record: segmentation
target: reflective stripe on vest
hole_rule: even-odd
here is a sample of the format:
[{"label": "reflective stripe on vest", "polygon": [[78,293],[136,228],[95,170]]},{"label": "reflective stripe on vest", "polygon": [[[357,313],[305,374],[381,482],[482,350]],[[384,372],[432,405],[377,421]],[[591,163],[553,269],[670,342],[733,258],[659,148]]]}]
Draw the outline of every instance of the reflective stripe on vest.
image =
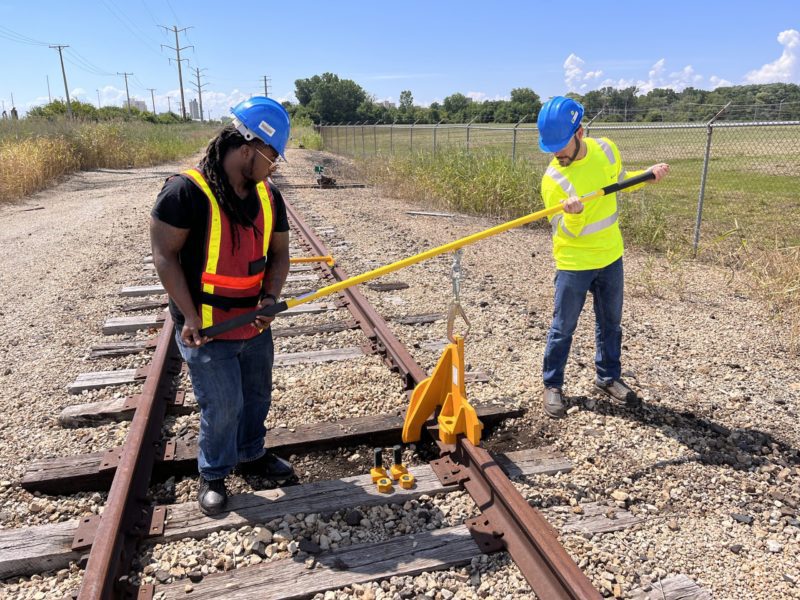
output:
[{"label": "reflective stripe on vest", "polygon": [[[182,173],[190,178],[204,193],[208,201],[209,209],[209,220],[206,247],[206,264],[201,276],[201,290],[206,294],[235,298],[250,290],[254,296],[258,295],[265,271],[253,275],[235,276],[218,273],[223,233],[223,220],[228,221],[201,172],[196,169],[190,169]],[[263,218],[263,232],[262,259],[267,255],[273,227],[273,215],[271,193],[264,182],[260,182],[255,186],[261,206],[260,214]],[[215,307],[209,304],[202,303],[199,310],[203,327],[211,327],[214,323]]]},{"label": "reflective stripe on vest", "polygon": [[[577,236],[568,230],[564,223],[562,212],[554,216],[551,221],[551,230],[552,236],[555,236],[559,228],[567,236],[573,238],[593,234],[613,225],[618,219],[618,213],[616,210],[614,213],[600,220],[585,226]],[[552,166],[548,166],[545,172],[545,174],[555,181],[567,195],[567,197],[573,197],[578,195],[574,187],[565,175]],[[608,143],[601,139],[587,138],[593,140],[603,150],[611,165],[615,165],[616,161],[612,148]],[[625,177],[625,170],[619,176],[618,181],[622,181]]]}]

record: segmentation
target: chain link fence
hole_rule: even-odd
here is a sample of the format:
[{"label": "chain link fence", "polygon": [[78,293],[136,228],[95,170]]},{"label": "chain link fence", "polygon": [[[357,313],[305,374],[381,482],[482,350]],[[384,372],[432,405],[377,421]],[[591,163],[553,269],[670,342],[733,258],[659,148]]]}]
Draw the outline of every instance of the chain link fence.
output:
[{"label": "chain link fence", "polygon": [[[661,226],[683,228],[681,234],[697,253],[704,221],[711,227],[703,239],[711,241],[733,236],[742,240],[757,240],[763,245],[800,246],[800,121],[716,122],[712,119],[706,123],[610,124],[584,124],[588,136],[610,138],[619,147],[626,169],[646,168],[658,162],[668,162],[671,167],[670,177],[647,191],[648,197],[658,196],[664,217]],[[553,156],[539,152],[536,125],[521,123],[508,125],[490,124],[388,125],[363,123],[319,126],[324,150],[353,157],[386,156],[411,156],[415,158],[455,149],[471,153],[488,152],[505,154],[512,161],[524,161],[542,172]]]}]

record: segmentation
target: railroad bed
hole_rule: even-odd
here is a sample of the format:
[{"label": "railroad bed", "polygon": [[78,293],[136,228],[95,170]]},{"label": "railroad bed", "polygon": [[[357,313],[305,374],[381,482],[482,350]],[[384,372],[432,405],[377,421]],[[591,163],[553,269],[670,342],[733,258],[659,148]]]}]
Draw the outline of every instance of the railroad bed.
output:
[{"label": "railroad bed", "polygon": [[[481,555],[463,524],[480,513],[468,494],[441,483],[426,464],[436,454],[429,443],[405,451],[419,488],[387,499],[364,482],[372,444],[398,442],[411,372],[390,373],[373,337],[358,327],[343,299],[332,298],[301,314],[279,318],[275,325],[278,362],[268,444],[292,458],[301,473],[299,485],[274,490],[266,482],[234,477],[230,487],[239,494],[229,517],[209,520],[196,512],[194,477],[190,477],[197,424],[188,380],[177,362],[166,360],[172,373],[156,390],[183,391],[165,406],[164,424],[149,435],[175,443],[159,444],[150,495],[166,508],[167,524],[133,553],[129,582],[155,584],[155,593],[171,597],[233,597],[232,581],[243,598],[270,589],[276,598],[326,592],[331,597],[411,597],[431,591],[443,597],[532,597],[525,579],[505,554]],[[702,530],[707,524],[681,503],[709,506],[685,479],[688,472],[729,485],[752,481],[747,500],[763,491],[783,511],[765,518],[781,523],[780,534],[761,536],[764,557],[774,565],[787,565],[786,553],[797,547],[792,502],[796,496],[797,443],[711,419],[720,408],[694,415],[670,404],[670,394],[682,387],[657,369],[632,375],[650,404],[636,415],[580,390],[568,421],[551,423],[538,417],[538,387],[530,365],[547,325],[546,238],[528,230],[484,251],[467,251],[465,294],[477,331],[468,340],[469,395],[489,423],[498,424],[485,443],[517,483],[516,487],[561,533],[560,539],[602,594],[702,597],[715,588],[730,589],[699,561],[689,561],[696,549],[678,543],[696,523]],[[144,254],[131,243],[125,279],[117,278],[114,301],[104,281],[106,305],[120,307],[113,317],[94,322],[107,334],[103,340],[84,330],[83,341],[92,337],[86,363],[62,377],[60,397],[59,434],[52,420],[44,419],[49,436],[69,438],[63,453],[29,457],[1,493],[25,520],[7,519],[15,526],[0,543],[7,574],[45,572],[28,579],[7,579],[4,586],[15,597],[78,589],[83,573],[79,566],[87,548],[72,549],[81,519],[108,502],[105,493],[121,459],[113,449],[138,429],[129,422],[140,409],[154,337],[170,323],[158,318],[163,302]],[[393,200],[377,206],[372,189],[312,190],[286,187],[286,198],[310,223],[350,275],[377,266],[376,257],[390,261],[480,228],[476,220],[438,214],[411,216]],[[441,315],[449,296],[449,260],[435,260],[387,279],[392,285],[361,290],[424,373],[434,365],[445,336]],[[758,546],[730,543],[756,527],[726,515],[719,511],[722,539],[709,538],[731,556],[717,556],[722,565],[749,552],[751,561]],[[307,182],[311,161],[298,152],[283,172],[282,182]],[[286,293],[318,285],[319,269],[295,268]],[[648,317],[634,320],[633,344],[655,328]],[[785,566],[774,589],[791,592],[795,570]],[[588,359],[591,339],[585,327],[576,338],[576,351]],[[508,270],[513,259],[531,267],[522,280]],[[795,411],[797,396],[790,391],[776,410]],[[650,480],[672,486],[651,494]],[[293,254],[312,253],[308,246],[294,245]],[[358,227],[356,216],[363,211],[367,225]],[[147,518],[157,525],[160,511]],[[583,379],[588,366],[578,364]],[[300,582],[288,589],[281,582]]]}]

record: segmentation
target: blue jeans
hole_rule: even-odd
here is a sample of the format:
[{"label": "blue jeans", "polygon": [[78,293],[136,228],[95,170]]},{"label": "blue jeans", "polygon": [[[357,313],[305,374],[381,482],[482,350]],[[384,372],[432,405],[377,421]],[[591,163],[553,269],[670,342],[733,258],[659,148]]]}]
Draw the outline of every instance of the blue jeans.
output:
[{"label": "blue jeans", "polygon": [[239,462],[247,462],[258,459],[265,453],[264,442],[266,432],[265,421],[270,407],[272,386],[272,369],[274,353],[271,329],[249,340],[233,341],[226,340],[212,341],[198,348],[190,348],[184,345],[177,330],[176,336],[181,354],[188,366],[194,393],[200,409],[200,427],[198,457],[198,470],[206,480],[221,479],[228,475]]},{"label": "blue jeans", "polygon": [[595,329],[596,349],[595,362],[597,378],[605,383],[621,378],[621,323],[624,281],[622,257],[613,263],[601,269],[581,271],[570,271],[558,270],[555,279],[555,295],[553,320],[547,338],[543,364],[543,379],[545,387],[561,388],[564,381],[564,371],[576,327],[588,292],[592,292],[595,315]]}]

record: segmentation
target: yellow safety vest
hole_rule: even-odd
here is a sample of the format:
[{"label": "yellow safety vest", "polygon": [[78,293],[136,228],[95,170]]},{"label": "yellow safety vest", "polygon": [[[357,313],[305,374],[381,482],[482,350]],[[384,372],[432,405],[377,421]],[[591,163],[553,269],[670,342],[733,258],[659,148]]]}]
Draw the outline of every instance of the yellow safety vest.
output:
[{"label": "yellow safety vest", "polygon": [[[553,253],[558,270],[587,270],[603,268],[623,256],[624,246],[618,223],[618,210],[615,192],[586,203],[582,212],[578,214],[559,213],[550,218],[553,238]],[[587,148],[586,157],[562,168],[555,157],[546,170],[541,182],[541,192],[546,208],[551,207],[570,197],[583,195],[638,174],[645,171],[624,171],[617,146],[606,138],[584,138]],[[629,188],[625,191],[640,189],[640,185]]]}]

